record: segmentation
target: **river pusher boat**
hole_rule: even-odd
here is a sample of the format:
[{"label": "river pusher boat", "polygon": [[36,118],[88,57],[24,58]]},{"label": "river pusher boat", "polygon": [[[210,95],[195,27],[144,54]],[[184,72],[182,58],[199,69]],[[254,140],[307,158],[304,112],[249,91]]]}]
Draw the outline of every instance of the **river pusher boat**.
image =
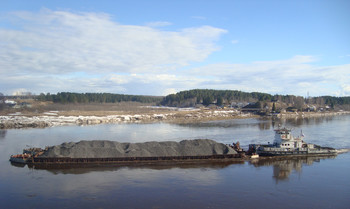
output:
[{"label": "river pusher boat", "polygon": [[304,142],[304,135],[301,130],[301,135],[295,138],[291,133],[291,129],[285,128],[279,128],[275,130],[275,137],[273,143],[263,144],[249,144],[249,151],[252,153],[256,153],[260,156],[277,156],[300,155],[336,155],[337,151],[333,148],[327,147],[322,147],[318,145]]}]

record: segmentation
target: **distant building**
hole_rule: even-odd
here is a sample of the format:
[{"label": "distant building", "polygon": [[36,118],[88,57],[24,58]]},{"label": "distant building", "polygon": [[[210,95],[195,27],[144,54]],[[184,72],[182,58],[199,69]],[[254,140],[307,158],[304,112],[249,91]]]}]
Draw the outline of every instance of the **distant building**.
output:
[{"label": "distant building", "polygon": [[11,100],[5,100],[5,104],[12,105],[16,105],[17,103],[15,101]]},{"label": "distant building", "polygon": [[312,105],[308,105],[306,109],[306,111],[311,112],[313,112],[317,110],[316,106]]}]

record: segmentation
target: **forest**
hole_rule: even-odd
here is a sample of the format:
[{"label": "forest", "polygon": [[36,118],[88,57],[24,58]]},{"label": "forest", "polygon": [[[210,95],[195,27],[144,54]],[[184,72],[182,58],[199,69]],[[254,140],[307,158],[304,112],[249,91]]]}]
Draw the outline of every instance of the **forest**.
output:
[{"label": "forest", "polygon": [[64,104],[69,103],[109,103],[126,102],[133,101],[131,102],[150,103],[157,103],[161,101],[162,97],[154,96],[129,95],[120,94],[104,93],[79,93],[63,92],[59,92],[61,93],[53,94],[49,94],[51,93],[45,94],[41,93],[37,98],[38,100],[43,101],[51,101],[55,103],[60,103]]},{"label": "forest", "polygon": [[186,107],[192,107],[201,104],[207,106],[211,104],[215,104],[218,106],[229,105],[234,102],[262,103],[263,102],[279,102],[294,105],[297,109],[301,109],[304,104],[315,105],[321,106],[326,105],[333,107],[339,105],[350,105],[350,97],[341,97],[325,96],[304,98],[304,97],[292,95],[273,95],[265,93],[255,92],[248,93],[240,91],[232,90],[223,90],[201,89],[193,89],[195,90],[183,91],[169,95],[163,98],[160,104],[165,106]]},{"label": "forest", "polygon": [[194,107],[199,105],[206,106],[212,105],[221,106],[230,106],[234,103],[249,103],[249,107],[262,108],[267,103],[280,103],[286,106],[301,110],[308,105],[316,105],[317,107],[328,106],[333,110],[336,106],[339,109],[350,109],[350,97],[338,97],[330,96],[308,97],[308,98],[292,95],[274,95],[258,92],[251,92],[251,93],[235,90],[224,90],[202,89],[192,89],[194,90],[181,91],[175,94],[171,94],[164,97],[160,96],[127,95],[122,94],[102,93],[83,93],[61,92],[54,94],[47,93],[47,94],[42,93],[38,96],[30,95],[40,101],[51,101],[51,102],[64,104],[71,103],[108,103],[129,102],[152,103],[158,105],[174,107]]}]

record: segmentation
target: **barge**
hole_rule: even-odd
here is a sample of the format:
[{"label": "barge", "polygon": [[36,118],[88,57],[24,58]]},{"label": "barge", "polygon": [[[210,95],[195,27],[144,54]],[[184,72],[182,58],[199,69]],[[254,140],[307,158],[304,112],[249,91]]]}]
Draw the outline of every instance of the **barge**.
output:
[{"label": "barge", "polygon": [[291,129],[285,128],[279,128],[275,130],[275,136],[274,140],[272,144],[268,143],[269,144],[249,144],[249,153],[256,153],[261,156],[304,156],[333,155],[337,155],[336,149],[328,147],[322,147],[318,145],[313,144],[304,142],[304,136],[302,132],[300,136],[294,137],[291,133]]},{"label": "barge", "polygon": [[122,143],[111,141],[98,141],[82,141],[75,143],[72,142],[45,148],[45,149],[38,148],[24,149],[23,154],[11,155],[10,160],[12,163],[34,165],[73,165],[96,164],[140,164],[144,163],[173,162],[177,163],[186,162],[213,161],[234,161],[245,157],[245,153],[241,150],[236,150],[237,146],[226,145],[210,140],[184,140],[180,142],[156,142],[134,143]]}]

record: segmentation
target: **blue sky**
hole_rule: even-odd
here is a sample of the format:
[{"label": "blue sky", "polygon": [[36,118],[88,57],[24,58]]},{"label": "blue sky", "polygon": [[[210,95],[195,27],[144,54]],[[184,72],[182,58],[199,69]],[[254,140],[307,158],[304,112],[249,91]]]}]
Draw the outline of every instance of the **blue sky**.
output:
[{"label": "blue sky", "polygon": [[249,92],[256,91],[274,94],[291,94],[306,96],[308,91],[310,96],[328,95],[337,96],[350,96],[350,12],[350,1],[345,0],[273,1],[240,1],[228,0],[206,1],[193,0],[181,1],[63,1],[14,1],[1,1],[0,16],[0,92],[10,95],[16,92],[27,91],[35,93],[55,93],[64,91],[77,92],[103,92],[145,95],[163,95],[196,88],[241,90]]}]

